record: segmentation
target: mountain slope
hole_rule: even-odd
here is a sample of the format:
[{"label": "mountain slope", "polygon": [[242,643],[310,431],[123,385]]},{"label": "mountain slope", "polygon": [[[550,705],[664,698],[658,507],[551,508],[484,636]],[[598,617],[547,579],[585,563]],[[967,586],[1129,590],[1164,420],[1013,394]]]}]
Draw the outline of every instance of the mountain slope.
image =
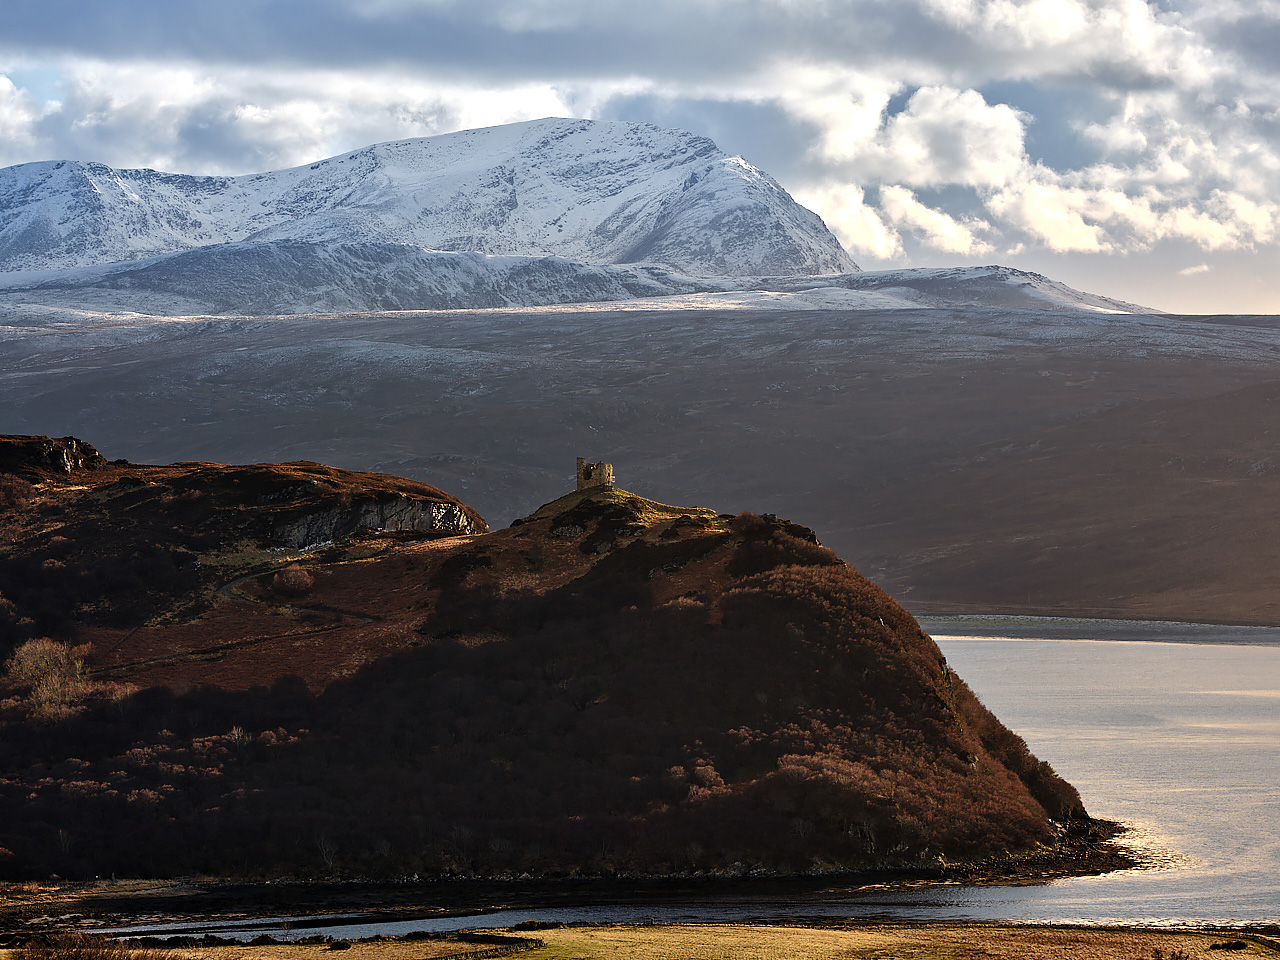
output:
[{"label": "mountain slope", "polygon": [[275,241],[225,243],[118,264],[61,271],[34,282],[16,284],[18,290],[47,302],[70,301],[84,308],[135,310],[165,315],[200,314],[270,315],[389,310],[467,309],[625,300],[719,289],[738,285],[729,279],[694,278],[659,267],[590,264],[557,257],[525,257],[430,251],[414,245],[377,242],[321,243],[279,239]]},{"label": "mountain slope", "polygon": [[[479,535],[364,529],[304,551],[269,550],[261,535],[177,543],[191,587],[168,575],[149,611],[116,602],[126,588],[104,575],[69,608],[79,649],[36,640],[16,647],[0,708],[0,870],[5,876],[102,874],[535,876],[825,871],[898,866],[971,870],[1025,861],[1077,870],[1103,866],[1077,793],[977,702],[905,610],[798,526],[775,518],[668,507],[611,487],[570,493],[502,531]],[[297,477],[323,477],[319,500],[402,482],[307,465],[241,468],[196,463],[150,468],[98,459],[81,443],[10,437],[0,577],[7,593],[19,568],[87,588],[78,570],[89,551],[104,565],[139,554],[136,542],[213,506],[232,519],[239,498],[250,533],[281,509],[301,510],[312,495]],[[10,642],[38,624],[25,593],[7,601]]]},{"label": "mountain slope", "polygon": [[1040,274],[998,265],[945,268],[920,268],[869,272],[842,278],[842,284],[853,290],[892,293],[918,306],[973,307],[1007,310],[1083,310],[1092,312],[1154,314],[1161,312],[1146,307],[1074,289]]},{"label": "mountain slope", "polygon": [[794,202],[776,182],[741,159],[722,154],[709,139],[642,124],[550,119],[383,144],[293,169],[239,177],[194,177],[68,161],[25,164],[0,170],[0,269],[9,271],[58,270],[129,260],[227,242],[286,240],[322,244],[357,242],[408,244],[432,250],[539,257],[555,256],[597,264],[653,263],[686,273],[729,276],[839,273],[858,269],[818,217]]},{"label": "mountain slope", "polygon": [[876,310],[967,309],[1032,312],[1157,313],[1143,307],[1073,289],[1042,275],[1000,266],[906,269],[813,277],[692,277],[655,266],[597,265],[555,257],[519,257],[428,251],[413,245],[366,242],[325,244],[286,240],[256,243],[226,243],[124,263],[39,274],[0,275],[0,296],[8,289],[10,314],[45,315],[58,309],[176,316],[200,314],[265,315],[519,307],[555,307],[559,311],[572,304],[613,304],[609,309],[636,311],[770,310]]},{"label": "mountain slope", "polygon": [[695,281],[688,292],[675,290],[670,294],[620,303],[613,309],[653,311],[725,309],[750,310],[837,310],[882,311],[927,309],[1043,312],[1068,312],[1157,314],[1161,311],[1074,289],[1040,274],[997,265],[944,268],[912,268],[818,277],[774,277],[722,285],[717,289],[698,289]]}]

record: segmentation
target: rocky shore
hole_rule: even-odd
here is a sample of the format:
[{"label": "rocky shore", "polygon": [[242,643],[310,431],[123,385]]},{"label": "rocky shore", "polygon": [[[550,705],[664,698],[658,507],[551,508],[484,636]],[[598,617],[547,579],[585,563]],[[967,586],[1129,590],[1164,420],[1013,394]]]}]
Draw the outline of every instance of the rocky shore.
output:
[{"label": "rocky shore", "polygon": [[35,934],[145,924],[154,925],[158,933],[176,934],[175,925],[203,921],[211,926],[229,921],[289,917],[289,925],[321,926],[326,921],[309,918],[357,915],[365,924],[432,917],[465,916],[511,908],[530,910],[664,899],[715,901],[722,898],[809,899],[829,890],[846,896],[859,890],[906,889],[937,885],[1028,885],[1143,866],[1133,854],[1115,842],[1124,832],[1121,824],[1091,819],[1061,830],[1056,846],[1027,854],[972,863],[943,864],[907,869],[808,876],[738,877],[695,875],[642,878],[568,878],[560,880],[465,879],[405,880],[394,883],[304,879],[256,882],[186,878],[167,880],[98,880],[77,883],[50,881],[0,885],[0,949],[19,946]]}]

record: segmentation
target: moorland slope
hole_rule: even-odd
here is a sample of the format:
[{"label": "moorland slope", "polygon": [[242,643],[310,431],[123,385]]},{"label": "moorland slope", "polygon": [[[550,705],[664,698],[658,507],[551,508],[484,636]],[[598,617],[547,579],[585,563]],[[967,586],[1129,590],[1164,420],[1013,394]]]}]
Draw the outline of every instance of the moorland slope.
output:
[{"label": "moorland slope", "polygon": [[[572,493],[495,533],[459,501],[418,483],[303,464],[243,467],[109,463],[80,441],[5,437],[0,591],[8,666],[0,712],[0,872],[9,877],[120,875],[550,876],[781,872],[1072,860],[1096,831],[1074,791],[980,704],[905,610],[801,527],[775,517],[667,507],[611,487]],[[365,508],[398,497],[454,524],[385,522]],[[313,517],[330,518],[323,533],[296,534]]]},{"label": "moorland slope", "polygon": [[664,502],[708,501],[724,511],[774,512],[802,521],[914,613],[970,611],[1280,624],[1280,478],[1276,442],[1277,317],[1119,316],[1093,313],[956,310],[556,310],[182,321],[61,314],[0,322],[0,431],[83,435],[134,461],[280,462],[307,459],[407,476],[459,494],[498,527],[528,513],[565,490],[575,449],[604,449],[633,486]]}]

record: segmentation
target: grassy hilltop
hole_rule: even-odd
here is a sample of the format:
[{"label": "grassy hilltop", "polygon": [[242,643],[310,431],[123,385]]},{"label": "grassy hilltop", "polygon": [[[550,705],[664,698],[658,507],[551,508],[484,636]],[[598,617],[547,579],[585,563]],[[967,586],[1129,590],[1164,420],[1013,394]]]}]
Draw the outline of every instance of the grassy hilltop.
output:
[{"label": "grassy hilltop", "polygon": [[[0,877],[171,876],[531,877],[783,873],[952,864],[982,870],[1020,858],[1070,861],[1095,833],[1077,794],[979,703],[908,613],[802,527],[773,517],[668,507],[612,487],[573,493],[496,533],[454,497],[407,481],[304,464],[242,468],[198,463],[148,468],[89,456],[33,460],[29,439],[8,438],[0,504],[0,639],[10,663],[0,698]],[[350,524],[373,516],[399,518],[382,530]],[[299,532],[330,531],[331,543],[298,543]]]}]

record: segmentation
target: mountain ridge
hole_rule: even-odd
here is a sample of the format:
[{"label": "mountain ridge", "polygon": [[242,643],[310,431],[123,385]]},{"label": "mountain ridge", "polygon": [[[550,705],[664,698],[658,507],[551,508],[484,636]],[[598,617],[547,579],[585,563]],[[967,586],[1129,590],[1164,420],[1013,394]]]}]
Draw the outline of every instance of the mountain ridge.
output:
[{"label": "mountain ridge", "polygon": [[1007,311],[1155,314],[1159,311],[1074,289],[1040,274],[997,265],[944,268],[912,268],[810,277],[719,278],[689,276],[651,265],[597,265],[555,257],[523,257],[430,251],[412,245],[377,243],[322,244],[285,240],[257,243],[227,243],[133,261],[60,271],[0,275],[0,305],[13,314],[70,309],[80,312],[116,313],[124,311],[153,316],[230,315],[248,316],[507,308],[582,308],[659,311],[731,308],[742,310],[875,310],[968,309]]},{"label": "mountain ridge", "polygon": [[66,160],[31,163],[0,169],[0,298],[10,303],[159,315],[260,315],[545,306],[711,296],[748,306],[850,309],[982,308],[1150,313],[1146,308],[1069,288],[1037,274],[997,266],[887,270],[864,274],[817,215],[796,203],[776,181],[741,158],[726,155],[708,138],[647,124],[550,118],[416,139],[385,142],[289,169],[239,176],[194,176]]},{"label": "mountain ridge", "polygon": [[146,170],[119,170],[93,163],[50,161],[0,169],[0,270],[66,269],[131,260],[223,243],[286,240],[327,243],[361,240],[410,244],[430,250],[564,258],[603,264],[655,263],[688,273],[718,275],[845,273],[858,268],[815,214],[797,205],[775,181],[740,158],[725,156],[706,138],[645,124],[548,119],[381,144],[285,170],[234,177],[203,177]]}]

